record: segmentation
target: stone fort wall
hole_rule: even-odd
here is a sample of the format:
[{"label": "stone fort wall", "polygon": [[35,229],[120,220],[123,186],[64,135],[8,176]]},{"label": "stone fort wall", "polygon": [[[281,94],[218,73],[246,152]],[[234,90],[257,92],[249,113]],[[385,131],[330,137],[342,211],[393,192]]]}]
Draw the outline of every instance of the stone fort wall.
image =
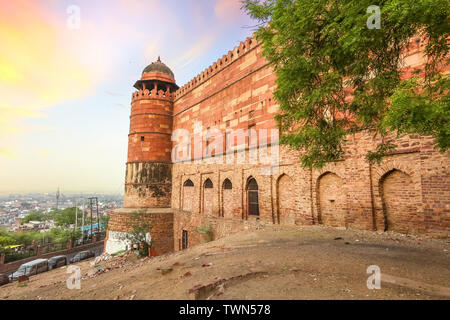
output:
[{"label": "stone fort wall", "polygon": [[[428,235],[448,239],[450,227],[450,153],[442,154],[433,149],[433,139],[429,137],[409,136],[391,139],[398,145],[397,150],[384,158],[381,164],[370,165],[364,156],[380,142],[367,133],[360,133],[349,137],[345,147],[345,157],[339,162],[329,164],[321,170],[303,169],[299,163],[299,152],[279,145],[278,165],[262,162],[255,164],[250,161],[254,141],[261,141],[260,137],[247,137],[242,141],[232,139],[234,145],[240,147],[234,152],[235,160],[227,163],[226,156],[205,142],[200,154],[195,154],[195,135],[214,129],[220,131],[226,138],[228,130],[256,130],[277,128],[274,118],[279,108],[273,98],[276,76],[262,55],[261,44],[249,37],[185,85],[174,92],[142,89],[133,94],[126,181],[125,208],[116,210],[111,214],[106,251],[112,253],[124,247],[121,237],[128,231],[127,222],[134,209],[145,208],[148,221],[153,224],[152,238],[156,252],[164,253],[189,247],[205,241],[206,236],[198,232],[200,227],[210,227],[213,238],[223,237],[244,230],[255,230],[266,224],[306,225],[319,224],[337,227]],[[191,134],[191,163],[171,163],[171,152],[180,142],[169,140],[175,130],[185,130]],[[414,38],[405,52],[406,76],[411,76],[414,69],[424,65],[423,43]],[[268,146],[268,154],[275,154],[276,147]],[[226,145],[226,139],[214,143]],[[450,67],[446,66],[443,72],[449,72]],[[258,216],[254,215],[256,202]]]},{"label": "stone fort wall", "polygon": [[[394,139],[399,148],[384,159],[380,165],[371,165],[365,159],[366,152],[374,149],[378,142],[371,135],[362,133],[350,137],[345,147],[346,155],[342,161],[328,165],[321,170],[310,170],[302,168],[299,164],[298,153],[280,146],[280,166],[270,174],[262,174],[261,168],[268,166],[245,163],[224,164],[208,163],[225,157],[217,153],[214,158],[204,159],[196,158],[192,148],[192,157],[197,163],[185,164],[177,163],[173,165],[172,178],[172,207],[174,211],[174,250],[182,249],[183,231],[187,231],[189,246],[204,241],[195,229],[202,226],[211,226],[214,237],[221,237],[241,230],[257,228],[261,224],[288,224],[292,225],[321,224],[339,227],[384,231],[389,230],[414,234],[427,234],[438,237],[448,237],[450,228],[450,191],[449,154],[440,154],[432,148],[433,139],[426,137],[411,136]],[[249,38],[231,51],[175,93],[173,129],[184,129],[194,133],[195,122],[201,122],[204,129],[219,129],[225,136],[228,129],[266,129],[277,128],[273,117],[279,109],[272,95],[275,85],[275,76],[265,59],[261,57],[262,47],[256,40]],[[406,57],[407,74],[424,63],[420,42],[412,41]],[[249,215],[247,183],[253,178],[257,181],[260,216]],[[247,161],[249,154],[247,138],[245,152]]]}]

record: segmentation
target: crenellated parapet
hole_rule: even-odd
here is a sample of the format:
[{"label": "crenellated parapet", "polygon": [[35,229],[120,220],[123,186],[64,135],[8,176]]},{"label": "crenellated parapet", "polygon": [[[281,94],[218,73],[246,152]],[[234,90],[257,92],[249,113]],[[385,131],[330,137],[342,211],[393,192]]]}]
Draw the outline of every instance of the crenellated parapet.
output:
[{"label": "crenellated parapet", "polygon": [[224,55],[198,75],[186,84],[178,89],[175,93],[175,100],[180,98],[200,85],[208,80],[215,75],[250,51],[262,44],[253,37],[248,37],[245,41],[241,41],[239,45],[234,47],[233,50],[229,51],[228,54]]},{"label": "crenellated parapet", "polygon": [[164,100],[172,102],[173,101],[175,97],[175,93],[170,91],[170,89],[165,90],[167,91],[152,89],[154,90],[147,90],[149,89],[142,90],[142,89],[137,91],[132,94],[132,103],[133,103],[140,100],[144,100],[155,99]]}]

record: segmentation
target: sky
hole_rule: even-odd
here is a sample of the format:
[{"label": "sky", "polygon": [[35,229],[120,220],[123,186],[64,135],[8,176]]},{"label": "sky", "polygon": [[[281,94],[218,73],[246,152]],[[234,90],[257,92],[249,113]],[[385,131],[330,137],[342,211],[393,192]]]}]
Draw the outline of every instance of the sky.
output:
[{"label": "sky", "polygon": [[131,97],[134,83],[141,75],[143,69],[158,57],[174,71],[177,85],[182,86],[254,32],[256,24],[241,9],[240,0],[8,0],[0,0],[0,194],[41,192],[56,192],[58,186],[63,193],[123,193]]}]

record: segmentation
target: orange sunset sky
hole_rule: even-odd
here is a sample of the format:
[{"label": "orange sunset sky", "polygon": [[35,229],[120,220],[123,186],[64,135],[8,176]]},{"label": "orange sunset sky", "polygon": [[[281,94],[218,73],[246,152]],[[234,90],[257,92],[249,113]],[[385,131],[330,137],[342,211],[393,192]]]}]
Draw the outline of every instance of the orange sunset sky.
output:
[{"label": "orange sunset sky", "polygon": [[[180,87],[252,33],[256,24],[241,9],[240,0],[72,0],[0,0],[0,193],[55,192],[59,186],[64,193],[79,192],[118,193],[123,192],[132,87],[144,68],[159,56],[174,71],[177,83]],[[75,4],[80,10],[79,28],[69,28],[68,21],[73,13],[67,9]]]}]

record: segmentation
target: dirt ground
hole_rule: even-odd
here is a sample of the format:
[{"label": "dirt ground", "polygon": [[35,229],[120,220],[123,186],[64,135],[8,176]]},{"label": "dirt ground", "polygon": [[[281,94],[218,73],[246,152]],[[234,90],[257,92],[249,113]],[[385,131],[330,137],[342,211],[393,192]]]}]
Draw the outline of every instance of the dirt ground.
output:
[{"label": "dirt ground", "polygon": [[[274,226],[255,232],[238,234],[201,245],[184,251],[149,259],[138,259],[134,253],[129,253],[92,266],[93,260],[77,264],[82,270],[81,289],[68,290],[66,282],[70,275],[64,268],[33,276],[26,285],[19,286],[17,282],[0,287],[0,299],[72,299],[95,300],[112,299],[116,300],[167,299],[249,299],[253,300],[270,299],[450,299],[450,271],[449,240],[428,239],[391,233],[379,233],[367,231],[343,230],[324,227],[282,227]],[[367,273],[367,267],[377,265],[381,271],[381,289],[368,290],[367,279],[372,275]]]}]

